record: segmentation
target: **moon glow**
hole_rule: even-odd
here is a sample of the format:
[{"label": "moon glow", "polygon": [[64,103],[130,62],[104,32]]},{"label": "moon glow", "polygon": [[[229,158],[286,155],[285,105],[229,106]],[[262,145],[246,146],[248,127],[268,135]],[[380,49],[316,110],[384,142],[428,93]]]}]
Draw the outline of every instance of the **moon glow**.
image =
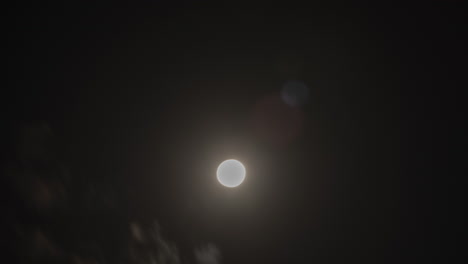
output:
[{"label": "moon glow", "polygon": [[220,183],[225,186],[231,188],[239,186],[243,182],[245,178],[246,172],[245,168],[242,163],[233,159],[229,159],[231,160],[226,160],[221,163],[218,167],[217,172],[217,178]]}]

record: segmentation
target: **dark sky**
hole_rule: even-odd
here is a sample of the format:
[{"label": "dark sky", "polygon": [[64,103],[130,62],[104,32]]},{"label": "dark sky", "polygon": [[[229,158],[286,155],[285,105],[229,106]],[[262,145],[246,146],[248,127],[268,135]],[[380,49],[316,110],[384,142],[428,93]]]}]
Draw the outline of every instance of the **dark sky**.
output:
[{"label": "dark sky", "polygon": [[[446,238],[441,219],[448,215],[444,200],[448,192],[439,181],[444,172],[433,163],[444,163],[445,143],[434,139],[449,136],[443,128],[456,111],[459,103],[448,90],[458,85],[455,75],[461,73],[462,21],[461,1],[437,1],[414,6],[336,7],[316,4],[307,8],[284,6],[247,7],[147,1],[143,4],[119,5],[87,5],[78,3],[56,6],[39,3],[34,6],[18,5],[7,9],[7,83],[2,98],[5,106],[4,167],[16,161],[12,154],[20,137],[20,128],[26,124],[45,123],[53,133],[54,153],[73,178],[69,191],[79,198],[81,188],[92,182],[112,200],[113,208],[89,221],[103,236],[117,236],[126,221],[159,221],[165,234],[179,246],[182,255],[189,255],[198,243],[213,242],[223,254],[222,263],[403,263],[451,259],[455,254],[444,252]],[[225,189],[216,181],[215,172],[219,163],[231,157],[242,161],[247,169],[247,179],[239,188]],[[284,84],[292,80],[302,81],[309,88],[306,104],[294,108],[284,105],[280,96]],[[67,226],[65,219],[59,225]]]}]

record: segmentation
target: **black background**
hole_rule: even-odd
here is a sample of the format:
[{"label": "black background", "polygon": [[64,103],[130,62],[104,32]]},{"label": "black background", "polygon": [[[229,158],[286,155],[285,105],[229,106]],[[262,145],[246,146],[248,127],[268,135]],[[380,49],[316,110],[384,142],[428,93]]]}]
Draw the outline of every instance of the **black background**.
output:
[{"label": "black background", "polygon": [[[462,72],[462,19],[461,1],[437,1],[413,6],[348,7],[317,4],[304,8],[283,5],[254,7],[194,3],[92,4],[69,3],[65,6],[13,4],[6,9],[7,79],[3,91],[3,167],[16,162],[14,155],[21,125],[37,122],[47,123],[53,133],[56,155],[73,177],[69,188],[71,203],[86,196],[81,190],[92,181],[114,201],[111,209],[93,211],[81,209],[62,217],[55,229],[88,231],[70,231],[56,241],[82,239],[73,232],[83,232],[102,237],[111,253],[119,247],[113,245],[129,220],[149,221],[158,220],[165,234],[179,246],[182,255],[190,255],[194,245],[210,241],[220,247],[224,263],[409,263],[424,261],[441,263],[458,258],[457,239],[462,233],[461,220],[450,213],[451,209],[462,211],[462,192],[449,191],[455,184],[451,176],[463,177],[463,173],[448,165],[451,122],[463,123],[456,87],[461,86],[456,76]],[[264,139],[251,128],[254,106],[266,96],[278,94],[286,80],[304,81],[309,86],[309,100],[301,109],[304,119],[300,134],[285,145],[277,145]],[[247,180],[237,189],[225,189],[215,181],[216,166],[227,158],[238,158],[247,168]],[[21,220],[21,203],[12,198],[7,213]],[[7,179],[8,195],[16,193]],[[458,146],[467,146],[464,139]]]}]

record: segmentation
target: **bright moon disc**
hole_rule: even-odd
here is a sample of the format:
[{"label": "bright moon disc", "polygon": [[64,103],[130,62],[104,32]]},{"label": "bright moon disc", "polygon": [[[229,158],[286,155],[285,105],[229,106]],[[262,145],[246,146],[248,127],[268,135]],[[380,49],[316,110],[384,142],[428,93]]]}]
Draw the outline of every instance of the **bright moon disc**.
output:
[{"label": "bright moon disc", "polygon": [[236,187],[240,185],[244,181],[246,173],[245,168],[242,163],[233,159],[229,159],[231,160],[226,160],[219,165],[217,171],[217,178],[219,182],[223,185],[227,187]]}]

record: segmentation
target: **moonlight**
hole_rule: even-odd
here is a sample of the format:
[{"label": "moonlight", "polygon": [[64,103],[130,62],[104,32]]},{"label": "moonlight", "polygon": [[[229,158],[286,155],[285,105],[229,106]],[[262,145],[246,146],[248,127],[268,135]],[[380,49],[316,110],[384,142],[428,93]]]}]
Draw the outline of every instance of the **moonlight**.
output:
[{"label": "moonlight", "polygon": [[226,160],[219,165],[217,171],[217,178],[220,183],[225,186],[230,188],[239,186],[243,182],[245,178],[246,172],[245,168],[242,163],[233,159],[229,159],[231,160]]}]

